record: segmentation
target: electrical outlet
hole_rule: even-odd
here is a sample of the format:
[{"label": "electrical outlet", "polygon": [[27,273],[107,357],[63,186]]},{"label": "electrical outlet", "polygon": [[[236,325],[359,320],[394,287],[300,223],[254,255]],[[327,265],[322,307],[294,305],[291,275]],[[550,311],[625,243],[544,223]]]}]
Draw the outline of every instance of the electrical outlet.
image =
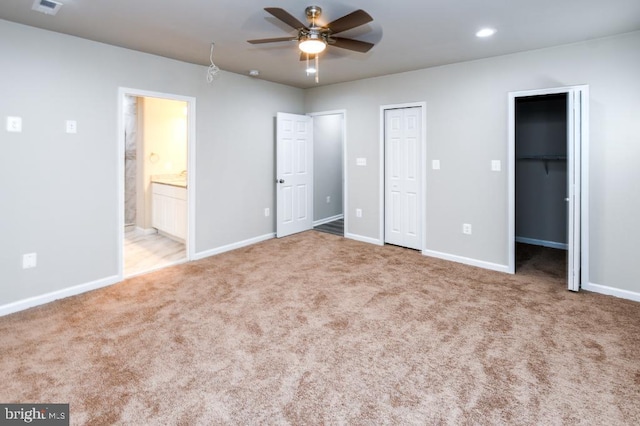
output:
[{"label": "electrical outlet", "polygon": [[6,130],[9,132],[18,132],[16,133],[22,132],[22,121],[21,117],[14,117],[8,116],[6,120]]},{"label": "electrical outlet", "polygon": [[331,198],[332,197],[328,196],[326,198],[326,203],[330,203],[331,202]]},{"label": "electrical outlet", "polygon": [[494,171],[498,172],[501,171],[501,161],[499,160],[492,160],[491,163],[491,170]]},{"label": "electrical outlet", "polygon": [[362,209],[358,208],[357,210],[356,208],[356,217],[361,218],[362,216]]},{"label": "electrical outlet", "polygon": [[270,215],[270,208],[265,208],[264,211],[264,215],[265,217],[269,217]]},{"label": "electrical outlet", "polygon": [[470,224],[463,224],[462,228],[462,232],[465,234],[470,235],[472,234],[472,225]]},{"label": "electrical outlet", "polygon": [[36,267],[37,263],[37,253],[31,253],[27,254],[23,254],[23,269],[26,269]]},{"label": "electrical outlet", "polygon": [[73,134],[77,133],[77,122],[74,120],[67,120],[66,123],[66,133]]}]

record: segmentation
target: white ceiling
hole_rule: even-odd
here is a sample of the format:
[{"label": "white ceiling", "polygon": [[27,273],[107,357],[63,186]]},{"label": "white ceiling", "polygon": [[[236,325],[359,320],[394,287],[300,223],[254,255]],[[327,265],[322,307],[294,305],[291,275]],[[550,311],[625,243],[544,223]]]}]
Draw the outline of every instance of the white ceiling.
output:
[{"label": "white ceiling", "polygon": [[[323,24],[332,21],[357,9],[364,9],[374,18],[374,22],[339,35],[376,43],[375,47],[365,54],[331,47],[320,58],[320,85],[347,81],[569,43],[627,32],[640,30],[640,0],[307,0],[155,0],[55,0],[64,4],[55,17],[32,11],[33,0],[1,0],[0,5],[0,18],[33,26],[202,65],[208,65],[211,42],[215,42],[214,63],[223,70],[244,74],[253,68],[261,71],[258,78],[303,88],[316,86],[313,77],[306,76],[295,42],[252,45],[245,40],[295,35],[295,31],[264,11],[264,7],[281,7],[305,23],[304,7],[315,4],[323,8]],[[489,39],[475,38],[475,31],[486,26],[495,27],[498,32]]]}]

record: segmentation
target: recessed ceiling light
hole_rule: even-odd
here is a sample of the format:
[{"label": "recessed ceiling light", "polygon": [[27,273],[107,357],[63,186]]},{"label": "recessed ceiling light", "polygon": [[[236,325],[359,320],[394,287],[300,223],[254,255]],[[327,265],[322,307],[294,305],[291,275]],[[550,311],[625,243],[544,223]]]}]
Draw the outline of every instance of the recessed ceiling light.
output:
[{"label": "recessed ceiling light", "polygon": [[481,38],[488,37],[489,37],[495,34],[496,32],[496,30],[492,28],[483,28],[476,33],[476,36]]}]

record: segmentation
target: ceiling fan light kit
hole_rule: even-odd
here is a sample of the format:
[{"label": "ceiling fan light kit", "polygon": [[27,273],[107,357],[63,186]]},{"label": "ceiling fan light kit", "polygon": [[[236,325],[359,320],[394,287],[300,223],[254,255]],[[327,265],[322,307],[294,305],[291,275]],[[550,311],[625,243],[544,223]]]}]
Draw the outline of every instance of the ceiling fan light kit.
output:
[{"label": "ceiling fan light kit", "polygon": [[303,52],[309,54],[316,54],[320,53],[325,50],[326,46],[326,42],[318,37],[316,36],[314,37],[310,35],[309,37],[304,39],[299,42],[299,49]]},{"label": "ceiling fan light kit", "polygon": [[[332,46],[362,53],[369,51],[375,44],[348,38],[333,37],[333,35],[358,27],[374,20],[369,14],[362,10],[357,10],[338,19],[333,21],[325,26],[318,26],[316,20],[322,15],[322,9],[317,6],[309,6],[304,10],[309,24],[308,28],[296,18],[283,9],[279,8],[264,8],[267,12],[296,30],[298,34],[295,38],[287,37],[252,40],[247,41],[252,44],[257,44],[287,41],[298,41],[298,49],[302,52],[300,60],[307,60],[306,75],[314,75],[316,83],[318,83],[319,54],[325,50],[328,46]],[[315,59],[315,67],[309,67],[309,59]]]}]

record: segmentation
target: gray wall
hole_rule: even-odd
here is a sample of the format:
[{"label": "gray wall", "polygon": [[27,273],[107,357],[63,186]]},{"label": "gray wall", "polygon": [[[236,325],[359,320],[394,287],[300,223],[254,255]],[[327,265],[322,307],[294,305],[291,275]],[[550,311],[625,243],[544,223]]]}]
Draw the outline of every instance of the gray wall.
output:
[{"label": "gray wall", "polygon": [[[640,173],[637,161],[640,156],[640,79],[636,77],[640,66],[640,31],[615,37],[393,75],[310,89],[305,94],[306,109],[310,111],[347,109],[347,204],[348,232],[379,240],[379,175],[379,105],[423,101],[427,102],[427,158],[441,160],[441,170],[427,170],[426,249],[501,265],[508,265],[508,203],[507,184],[508,92],[583,84],[590,84],[590,138],[589,185],[590,282],[640,293],[640,272],[635,266],[640,229],[635,218],[640,210],[640,193],[637,189]],[[494,159],[503,161],[503,172],[491,172],[489,162]],[[461,233],[462,223],[473,224],[473,233],[470,237]],[[367,157],[367,167],[355,167],[356,157]],[[355,208],[363,208],[363,218],[355,218]]]},{"label": "gray wall", "polygon": [[[500,159],[507,170],[507,92],[579,84],[590,84],[590,145],[589,180],[590,282],[640,293],[640,272],[634,267],[640,233],[636,218],[640,209],[640,168],[636,167],[640,152],[640,78],[640,32],[575,44],[301,91],[224,71],[211,86],[205,82],[205,68],[0,20],[0,94],[0,117],[22,116],[23,133],[0,132],[4,158],[0,173],[0,305],[113,276],[117,273],[118,198],[117,189],[117,92],[119,86],[197,97],[197,158],[196,253],[274,232],[274,219],[263,217],[264,207],[274,208],[274,115],[279,111],[295,113],[347,109],[349,233],[379,239],[379,105],[420,101],[427,101],[427,158],[441,160],[441,171],[427,170],[427,249],[507,265],[507,175],[490,171],[490,159]],[[21,255],[38,252],[38,268],[22,270]],[[64,120],[78,120],[78,135],[64,134]],[[461,223],[473,224],[473,236],[461,234]],[[367,157],[367,167],[355,167],[356,157]],[[355,208],[363,208],[363,218],[355,218]]]},{"label": "gray wall", "polygon": [[[343,210],[342,202],[343,184],[343,165],[342,161],[343,139],[342,129],[343,121],[342,114],[331,114],[313,116],[314,156],[314,221],[320,220],[342,214]],[[328,195],[330,199],[330,203],[325,202]]]},{"label": "gray wall", "polygon": [[[0,172],[0,305],[117,275],[118,212],[117,173],[117,131],[118,87],[126,87],[195,97],[197,101],[197,158],[196,253],[274,232],[274,219],[263,215],[265,206],[274,210],[274,118],[277,111],[303,113],[304,91],[223,71],[210,86],[205,80],[206,68],[12,23],[0,19],[0,94],[1,139],[4,160]],[[23,133],[7,133],[4,128],[5,116],[22,116]],[[22,270],[22,253],[38,252],[38,267]],[[77,119],[79,133],[70,136],[63,131],[66,119]]]},{"label": "gray wall", "polygon": [[[536,240],[544,245],[551,243],[567,244],[567,224],[568,204],[565,200],[567,193],[567,94],[520,98],[516,100],[515,154],[516,158],[516,237]],[[559,161],[541,161],[538,156],[554,156],[566,158]]]}]

